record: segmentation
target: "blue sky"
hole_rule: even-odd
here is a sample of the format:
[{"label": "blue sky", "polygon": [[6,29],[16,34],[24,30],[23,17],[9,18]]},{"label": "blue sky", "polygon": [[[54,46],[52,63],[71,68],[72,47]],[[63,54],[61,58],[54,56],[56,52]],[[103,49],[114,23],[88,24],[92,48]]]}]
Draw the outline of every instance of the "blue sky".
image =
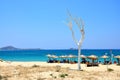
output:
[{"label": "blue sky", "polygon": [[[32,48],[53,49],[65,49],[72,48],[70,47],[76,48],[76,46],[72,38],[71,33],[69,29],[65,24],[64,22],[66,21],[67,17],[67,10],[68,8],[72,15],[76,17],[80,17],[84,20],[85,24],[85,39],[82,48],[85,49],[120,49],[120,21],[120,1],[118,0],[0,0],[0,47],[11,45],[20,48]],[[76,29],[75,27],[75,34],[79,39],[80,35]]]}]

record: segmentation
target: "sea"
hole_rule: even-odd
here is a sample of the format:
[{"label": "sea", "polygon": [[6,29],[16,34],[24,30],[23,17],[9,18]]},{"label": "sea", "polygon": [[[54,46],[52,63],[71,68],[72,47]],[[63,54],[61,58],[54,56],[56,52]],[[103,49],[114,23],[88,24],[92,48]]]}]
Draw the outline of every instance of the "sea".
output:
[{"label": "sea", "polygon": [[[37,61],[40,62],[46,62],[48,61],[48,57],[46,56],[47,54],[59,56],[64,55],[71,55],[69,54],[76,55],[77,57],[78,53],[78,50],[63,49],[61,50],[1,50],[0,53],[0,59],[7,61],[15,61],[22,62],[20,61],[25,62],[29,62],[34,61],[32,62],[36,61],[37,63]],[[108,60],[112,58],[114,62],[115,61],[117,60],[112,56],[115,56],[120,55],[120,49],[82,49],[81,52],[81,54],[87,56],[94,55],[98,56],[99,59],[97,60],[102,61],[104,60],[100,57],[104,55],[105,55],[109,56]],[[76,59],[77,61],[77,58]]]}]

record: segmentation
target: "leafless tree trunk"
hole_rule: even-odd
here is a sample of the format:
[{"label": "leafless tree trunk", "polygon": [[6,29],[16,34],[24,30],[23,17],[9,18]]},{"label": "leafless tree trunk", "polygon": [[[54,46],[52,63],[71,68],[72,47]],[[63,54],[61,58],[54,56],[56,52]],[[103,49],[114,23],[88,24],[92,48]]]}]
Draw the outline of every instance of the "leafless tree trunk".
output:
[{"label": "leafless tree trunk", "polygon": [[[67,24],[68,27],[69,25],[70,31],[71,29],[73,39],[76,44],[78,47],[78,70],[81,70],[81,66],[80,61],[81,55],[80,57],[81,53],[81,48],[84,38],[85,33],[84,28],[84,24],[81,18],[73,18],[69,11],[68,12],[69,20]],[[81,35],[81,37],[79,41],[76,39],[74,34],[73,27],[73,22],[72,24],[73,20],[78,27],[80,31]]]}]

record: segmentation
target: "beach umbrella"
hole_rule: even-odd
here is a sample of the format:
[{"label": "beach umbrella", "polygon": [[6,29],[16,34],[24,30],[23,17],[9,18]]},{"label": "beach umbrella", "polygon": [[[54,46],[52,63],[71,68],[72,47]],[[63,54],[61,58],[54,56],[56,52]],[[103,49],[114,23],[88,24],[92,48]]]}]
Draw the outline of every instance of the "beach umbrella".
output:
[{"label": "beach umbrella", "polygon": [[104,59],[104,64],[106,60],[108,58],[110,58],[108,56],[104,55],[100,57]]},{"label": "beach umbrella", "polygon": [[67,58],[67,55],[61,55],[63,56],[58,56],[61,58]]},{"label": "beach umbrella", "polygon": [[53,58],[58,58],[58,56],[54,55],[50,56]]},{"label": "beach umbrella", "polygon": [[88,56],[88,58],[96,60],[98,57],[95,55],[92,55]]},{"label": "beach umbrella", "polygon": [[48,61],[50,61],[50,60],[52,57],[53,56],[49,54],[45,55],[48,57]]},{"label": "beach umbrella", "polygon": [[120,55],[116,55],[118,56],[115,56],[115,58],[119,58],[120,60]]},{"label": "beach umbrella", "polygon": [[93,64],[95,59],[96,60],[99,58],[95,55],[91,55],[87,57],[90,59],[92,59],[92,62]]},{"label": "beach umbrella", "polygon": [[81,55],[80,54],[81,58],[86,58],[86,56],[85,55]]},{"label": "beach umbrella", "polygon": [[81,59],[81,63],[86,63],[86,56],[84,55],[80,55]]},{"label": "beach umbrella", "polygon": [[73,58],[75,56],[73,55],[68,55],[69,58]]},{"label": "beach umbrella", "polygon": [[59,56],[63,62],[69,61],[67,60],[68,56],[66,55],[61,55],[63,56]]},{"label": "beach umbrella", "polygon": [[53,56],[49,54],[45,55],[50,58],[51,57]]},{"label": "beach umbrella", "polygon": [[78,56],[72,55],[68,55],[68,58],[72,59],[70,58],[76,58]]},{"label": "beach umbrella", "polygon": [[67,55],[58,56],[61,57],[59,58],[63,59],[67,58]]},{"label": "beach umbrella", "polygon": [[120,55],[118,55],[114,57],[117,58],[118,62],[119,65],[120,63]]},{"label": "beach umbrella", "polygon": [[104,55],[100,57],[103,58],[105,59],[109,57],[105,55]]}]

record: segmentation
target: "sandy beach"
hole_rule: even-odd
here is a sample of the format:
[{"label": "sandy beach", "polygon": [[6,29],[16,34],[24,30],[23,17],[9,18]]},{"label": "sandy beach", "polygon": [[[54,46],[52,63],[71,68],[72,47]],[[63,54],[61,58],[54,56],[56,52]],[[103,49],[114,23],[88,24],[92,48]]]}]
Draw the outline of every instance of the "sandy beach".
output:
[{"label": "sandy beach", "polygon": [[[107,65],[109,66],[100,64],[99,65],[98,67],[87,67],[86,64],[81,64],[81,66],[83,70],[84,71],[78,71],[77,68],[77,64],[58,63],[54,63],[38,62],[0,62],[0,80],[120,80],[120,66],[115,65],[117,64]],[[114,70],[112,71],[107,71],[107,66],[110,69]]]}]

